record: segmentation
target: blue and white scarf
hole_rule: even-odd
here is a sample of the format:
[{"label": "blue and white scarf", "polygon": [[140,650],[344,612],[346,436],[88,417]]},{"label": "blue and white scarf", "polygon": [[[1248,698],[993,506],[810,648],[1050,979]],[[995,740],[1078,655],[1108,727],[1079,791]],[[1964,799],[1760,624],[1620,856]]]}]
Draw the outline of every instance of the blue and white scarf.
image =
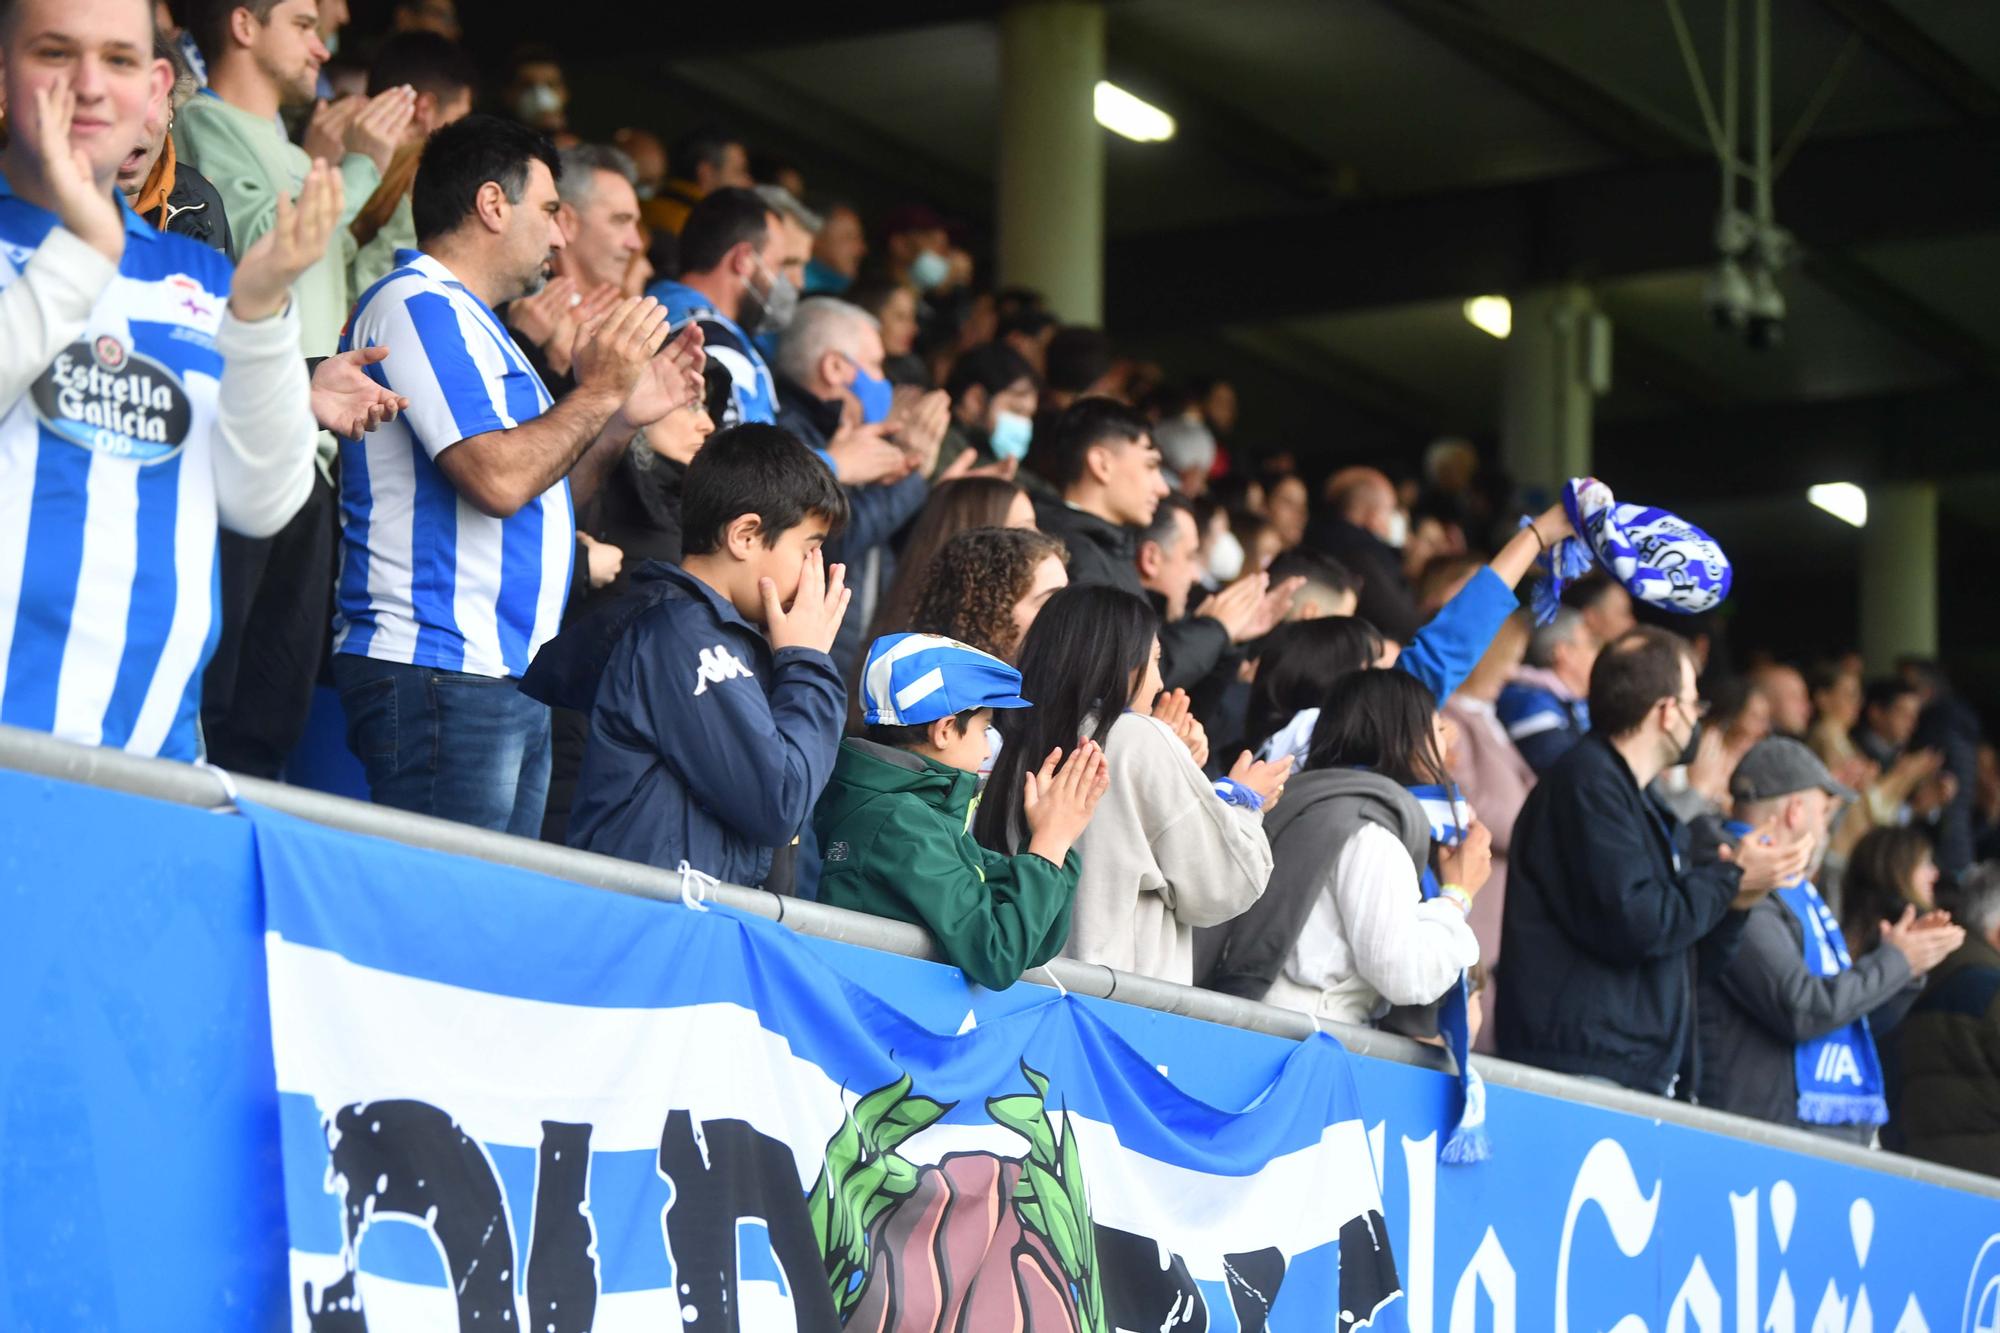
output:
[{"label": "blue and white scarf", "polygon": [[1639,601],[1683,614],[1698,614],[1712,609],[1728,597],[1733,578],[1732,565],[1717,543],[1705,531],[1661,508],[1616,502],[1607,486],[1596,478],[1576,478],[1563,487],[1563,505],[1577,536],[1563,539],[1544,559],[1546,574],[1530,596],[1539,623],[1548,624],[1559,608],[1562,585],[1587,573],[1593,564],[1602,567]]},{"label": "blue and white scarf", "polygon": [[[1888,1119],[1880,1064],[1866,1015],[1823,1036],[1796,1045],[1795,1070],[1798,1090],[1797,1115],[1802,1122],[1820,1125],[1884,1124]],[[1832,977],[1851,969],[1852,963],[1837,922],[1814,885],[1809,880],[1775,890],[1775,896],[1803,925],[1804,959],[1808,972],[1817,977]]]},{"label": "blue and white scarf", "polygon": [[[1441,1161],[1453,1164],[1479,1162],[1491,1156],[1491,1145],[1485,1125],[1485,1094],[1483,1081],[1470,1063],[1469,1003],[1471,986],[1463,972],[1454,987],[1446,993],[1438,1010],[1438,1030],[1456,1064],[1462,1095],[1461,1107],[1453,1128],[1440,1153]],[[1473,813],[1456,785],[1419,784],[1407,787],[1422,808],[1429,823],[1433,843],[1453,848],[1465,840],[1471,825]],[[1427,864],[1420,875],[1420,890],[1427,901],[1440,895],[1442,886]]]}]

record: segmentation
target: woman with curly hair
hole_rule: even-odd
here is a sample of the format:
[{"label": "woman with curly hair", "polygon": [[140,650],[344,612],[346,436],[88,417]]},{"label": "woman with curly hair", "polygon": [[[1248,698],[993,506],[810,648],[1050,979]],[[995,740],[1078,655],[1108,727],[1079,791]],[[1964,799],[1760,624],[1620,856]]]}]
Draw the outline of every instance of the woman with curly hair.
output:
[{"label": "woman with curly hair", "polygon": [[1060,540],[1034,530],[988,527],[959,533],[940,548],[915,602],[907,629],[950,637],[1011,662],[1044,603],[1068,584],[1066,548]]},{"label": "woman with curly hair", "polygon": [[952,537],[975,528],[1034,529],[1034,510],[1025,491],[1012,481],[994,477],[965,477],[939,486],[915,520],[899,553],[895,577],[869,628],[869,641],[910,628],[909,619],[937,554]]}]

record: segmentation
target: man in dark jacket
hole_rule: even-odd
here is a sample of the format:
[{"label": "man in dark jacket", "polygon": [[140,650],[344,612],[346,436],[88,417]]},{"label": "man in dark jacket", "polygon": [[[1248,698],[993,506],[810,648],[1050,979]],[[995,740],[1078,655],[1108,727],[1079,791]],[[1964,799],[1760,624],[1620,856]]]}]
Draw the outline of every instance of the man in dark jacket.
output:
[{"label": "man in dark jacket", "polygon": [[1956,878],[1973,864],[1974,856],[1974,800],[1977,783],[1977,751],[1982,739],[1978,715],[1956,695],[1940,666],[1932,660],[1911,658],[1898,663],[1901,676],[1918,691],[1923,706],[1912,741],[1914,748],[1935,751],[1944,756],[1943,771],[1953,779],[1937,819],[1935,860],[1945,879],[1945,891],[1939,894],[1944,906],[1951,906]]},{"label": "man in dark jacket", "polygon": [[1695,981],[1698,952],[1706,965],[1719,966],[1733,946],[1746,910],[1780,884],[1793,882],[1805,872],[1810,847],[1783,847],[1760,831],[1710,866],[1685,866],[1679,825],[1645,790],[1660,772],[1694,753],[1701,711],[1693,659],[1683,641],[1659,629],[1638,629],[1606,648],[1594,666],[1589,691],[1594,731],[1546,774],[1527,801],[1515,827],[1501,952],[1508,960],[1508,984],[1499,991],[1495,1032],[1502,1057],[1658,1094],[1695,1096]]},{"label": "man in dark jacket", "polygon": [[[847,564],[856,606],[831,654],[845,679],[851,679],[865,648],[864,637],[879,602],[893,580],[895,562],[889,541],[922,509],[930,493],[928,478],[949,420],[949,398],[940,391],[925,396],[915,412],[894,425],[894,443],[887,438],[893,391],[883,375],[883,346],[876,320],[858,307],[833,297],[814,297],[802,302],[778,343],[775,357],[779,398],[778,423],[811,448],[826,456],[841,476],[849,505],[849,525],[828,550],[828,558]],[[863,432],[842,431],[843,412],[850,398],[861,405]],[[885,454],[887,471],[871,467],[851,473],[849,460],[857,455]],[[846,485],[855,474],[868,480]]]},{"label": "man in dark jacket", "polygon": [[1392,545],[1400,519],[1395,488],[1387,476],[1374,468],[1354,467],[1341,470],[1329,480],[1326,490],[1327,509],[1307,529],[1305,544],[1335,558],[1362,578],[1357,615],[1400,644],[1407,645],[1426,619],[1404,572],[1399,536]]},{"label": "man in dark jacket", "polygon": [[[1086,396],[1057,415],[1037,456],[1062,498],[1039,498],[1035,506],[1040,529],[1063,540],[1069,551],[1069,581],[1072,586],[1112,586],[1143,597],[1148,593],[1137,562],[1141,538],[1169,490],[1145,419],[1115,399]],[[1160,634],[1162,680],[1167,689],[1192,687],[1216,669],[1233,644],[1266,635],[1282,616],[1302,580],[1289,581],[1275,593],[1262,573],[1245,578],[1206,600],[1189,616],[1164,621]]]},{"label": "man in dark jacket", "polygon": [[823,566],[820,545],[845,517],[845,499],[825,467],[775,426],[747,425],[712,438],[688,468],[683,490],[683,561],[678,567],[650,561],[633,577],[632,595],[566,629],[539,654],[522,682],[523,691],[547,704],[590,711],[591,726],[571,821],[570,845],[665,868],[688,865],[724,881],[788,892],[793,888],[797,838],[832,770],[846,713],[845,688],[827,653],[848,603],[839,570]]},{"label": "man in dark jacket", "polygon": [[1989,863],[1974,868],[1961,881],[1958,919],[1967,930],[1964,944],[1933,971],[1927,986],[1892,1039],[1897,1059],[1892,1060],[1890,1145],[1913,1156],[2000,1177],[2000,865]]},{"label": "man in dark jacket", "polygon": [[[1886,1022],[1916,997],[1913,982],[1958,945],[1964,933],[1939,914],[1908,918],[1885,928],[1881,945],[1858,960],[1850,959],[1837,923],[1809,878],[1778,889],[1748,912],[1737,952],[1715,978],[1703,978],[1700,1011],[1704,1104],[1869,1146],[1887,1117],[1873,1015]],[[1856,794],[1838,783],[1809,748],[1790,737],[1770,737],[1748,751],[1732,776],[1733,821],[1697,821],[1695,859],[1706,864],[1761,826],[1773,827],[1776,839],[1810,847],[1815,865],[1824,854],[1831,819]]]}]

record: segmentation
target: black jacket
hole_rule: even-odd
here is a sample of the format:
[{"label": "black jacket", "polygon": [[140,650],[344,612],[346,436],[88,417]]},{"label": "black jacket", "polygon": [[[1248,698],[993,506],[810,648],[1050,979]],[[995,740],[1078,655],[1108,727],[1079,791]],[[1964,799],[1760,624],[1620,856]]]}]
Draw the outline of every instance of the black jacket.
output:
[{"label": "black jacket", "polygon": [[1399,643],[1407,646],[1426,619],[1403,572],[1401,553],[1368,531],[1334,515],[1323,515],[1310,524],[1303,544],[1334,557],[1362,578],[1355,615]]},{"label": "black jacket", "polygon": [[[1068,575],[1071,586],[1113,586],[1146,598],[1136,561],[1140,530],[1118,525],[1052,498],[1036,497],[1037,524],[1042,531],[1062,539],[1069,551]],[[1212,617],[1188,617],[1161,625],[1161,672],[1165,689],[1192,688],[1215,670],[1229,654],[1230,641],[1223,625]]]},{"label": "black jacket", "polygon": [[226,254],[233,251],[232,238],[224,206],[212,184],[186,163],[176,161],[174,182],[163,207],[145,215],[145,220],[166,232],[190,238]]},{"label": "black jacket", "polygon": [[580,524],[593,538],[620,547],[625,559],[620,577],[602,592],[615,596],[628,588],[632,574],[644,561],[653,560],[678,566],[683,553],[681,509],[681,492],[687,466],[666,457],[649,453],[650,463],[641,468],[629,452],[611,470]]},{"label": "black jacket", "polygon": [[1742,876],[1734,865],[1684,866],[1681,828],[1639,787],[1625,761],[1600,734],[1591,734],[1544,775],[1522,809],[1513,834],[1501,949],[1505,982],[1497,988],[1496,1037],[1501,1056],[1565,1073],[1605,1078],[1636,1089],[1664,1094],[1679,1076],[1682,1095],[1692,1098],[1700,1082],[1695,1048],[1697,958],[1719,970],[1741,932],[1744,916],[1729,910]]},{"label": "black jacket", "polygon": [[[1938,750],[1944,757],[1944,770],[1957,779],[1957,793],[1940,813],[1937,823],[1935,861],[1951,886],[1973,862],[1975,853],[1974,802],[1977,786],[1977,752],[1982,739],[1979,717],[1968,705],[1951,696],[1936,698],[1924,710],[1912,739],[1912,748]],[[1948,890],[1942,905],[1952,907]]]},{"label": "black jacket", "polygon": [[2000,1175],[2000,956],[1985,939],[1969,934],[1963,945],[1931,973],[1926,989],[1890,1042],[1896,1054],[1891,1085],[1893,1146],[1913,1156],[1990,1175]]},{"label": "black jacket", "polygon": [[[844,679],[854,679],[868,644],[864,641],[876,607],[894,583],[895,559],[892,538],[922,510],[930,494],[928,479],[918,471],[894,483],[842,487],[850,505],[847,525],[826,546],[826,562],[847,565],[846,583],[854,597],[831,654]],[[776,423],[814,451],[824,452],[841,424],[841,401],[820,399],[786,377],[777,378],[780,405]]]}]

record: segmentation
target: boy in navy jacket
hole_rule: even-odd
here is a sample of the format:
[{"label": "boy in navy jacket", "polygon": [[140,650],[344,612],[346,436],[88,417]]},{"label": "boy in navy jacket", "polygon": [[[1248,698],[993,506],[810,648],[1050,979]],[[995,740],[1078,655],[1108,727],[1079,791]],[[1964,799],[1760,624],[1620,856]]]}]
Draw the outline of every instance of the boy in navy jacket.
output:
[{"label": "boy in navy jacket", "polygon": [[683,488],[684,555],[678,567],[650,561],[633,576],[631,593],[566,630],[539,655],[522,683],[525,691],[544,701],[589,712],[590,730],[571,819],[571,845],[669,869],[685,864],[724,881],[791,891],[797,838],[831,773],[846,713],[845,687],[828,654],[849,602],[842,565],[827,570],[819,548],[847,517],[846,497],[823,464],[791,435],[773,425],[750,424],[723,431],[707,442],[688,469]]}]

